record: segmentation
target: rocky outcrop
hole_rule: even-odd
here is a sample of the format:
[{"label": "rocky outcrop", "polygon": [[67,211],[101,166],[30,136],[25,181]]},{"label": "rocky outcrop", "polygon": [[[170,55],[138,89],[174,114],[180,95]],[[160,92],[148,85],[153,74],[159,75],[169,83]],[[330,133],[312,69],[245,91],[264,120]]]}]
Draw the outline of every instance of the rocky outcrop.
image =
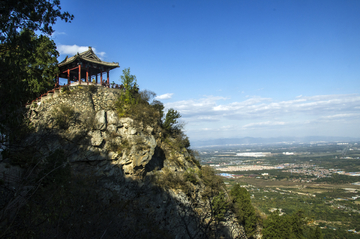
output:
[{"label": "rocky outcrop", "polygon": [[[114,166],[121,168],[124,174],[129,177],[145,176],[147,165],[151,160],[156,161],[164,161],[165,159],[158,156],[160,150],[161,140],[155,137],[159,133],[155,131],[156,125],[149,125],[145,127],[135,126],[134,121],[129,118],[118,118],[117,114],[114,108],[114,103],[117,99],[119,95],[119,90],[98,87],[95,93],[89,91],[87,86],[71,87],[71,92],[67,94],[64,93],[57,97],[52,98],[39,104],[30,105],[28,115],[35,128],[35,133],[28,139],[28,143],[34,141],[33,137],[38,138],[40,134],[44,138],[49,137],[45,135],[53,134],[56,139],[43,142],[45,148],[52,150],[59,148],[65,149],[70,162],[103,161],[111,161]],[[68,126],[65,130],[58,127],[59,118],[65,117],[68,121]],[[104,171],[101,167],[94,171],[100,172]],[[164,164],[157,162],[151,162],[159,166]],[[64,105],[67,109],[60,111]]]},{"label": "rocky outcrop", "polygon": [[[199,226],[199,215],[208,215],[199,213],[205,210],[202,206],[201,195],[203,188],[201,184],[193,186],[193,195],[188,195],[178,190],[163,190],[153,183],[154,176],[166,168],[177,174],[183,172],[188,168],[197,167],[192,159],[192,156],[187,149],[180,147],[174,147],[176,140],[171,138],[163,139],[161,129],[157,123],[146,125],[127,117],[119,118],[114,107],[115,102],[120,94],[120,90],[101,87],[93,88],[86,86],[70,87],[70,93],[63,93],[36,104],[29,105],[27,115],[34,128],[34,132],[26,140],[26,145],[41,145],[39,150],[41,157],[45,158],[57,149],[63,150],[74,174],[85,175],[93,175],[102,189],[100,193],[102,201],[110,200],[114,195],[118,196],[120,201],[128,201],[132,209],[120,216],[129,222],[134,221],[134,215],[142,215],[140,219],[136,216],[137,224],[148,223],[148,217],[162,230],[168,231],[176,238],[203,238],[207,235]],[[246,238],[243,229],[236,221],[231,212],[220,226],[223,238]],[[206,217],[201,219],[206,221]]]}]

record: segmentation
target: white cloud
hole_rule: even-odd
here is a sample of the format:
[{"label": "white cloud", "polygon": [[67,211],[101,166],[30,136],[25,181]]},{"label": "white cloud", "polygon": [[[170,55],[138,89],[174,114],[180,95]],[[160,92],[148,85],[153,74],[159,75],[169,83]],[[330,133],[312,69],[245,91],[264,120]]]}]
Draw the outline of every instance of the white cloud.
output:
[{"label": "white cloud", "polygon": [[352,117],[358,117],[360,114],[347,113],[347,114],[345,113],[343,114],[339,114],[331,115],[323,116],[320,118],[329,119],[338,119]]},{"label": "white cloud", "polygon": [[243,128],[257,127],[261,126],[259,127],[266,126],[272,126],[285,125],[285,122],[276,122],[266,121],[266,122],[250,123],[243,126]]},{"label": "white cloud", "polygon": [[[59,45],[57,48],[57,50],[61,53],[59,54],[63,54],[71,56],[75,55],[75,54],[83,52],[88,50],[88,46],[69,45],[68,45]],[[103,56],[104,57],[106,53],[104,52],[98,52],[95,50],[97,49],[92,47],[92,49],[97,56],[101,59],[103,60]]]},{"label": "white cloud", "polygon": [[199,117],[204,117],[208,118],[213,116],[214,114],[214,108],[218,105],[215,103],[219,100],[223,100],[227,99],[223,97],[208,96],[200,99],[193,99],[174,102],[165,104],[166,109],[167,108],[173,108],[179,111],[180,111],[184,118],[185,117],[190,117],[190,118],[196,115]]},{"label": "white cloud", "polygon": [[[225,138],[228,134],[233,136],[246,134],[250,136],[254,134],[270,137],[289,132],[294,132],[288,134],[315,134],[330,135],[332,132],[337,135],[349,135],[360,134],[360,115],[359,111],[360,103],[360,94],[348,94],[346,95],[331,95],[297,96],[290,100],[280,101],[270,98],[266,98],[258,96],[251,96],[242,101],[236,101],[225,103],[226,98],[215,96],[207,96],[202,98],[179,101],[165,104],[166,108],[173,108],[181,113],[183,119],[188,122],[187,131],[190,135],[197,135],[197,132],[203,132],[204,128],[210,137],[214,137],[218,134]],[[234,124],[231,128],[225,128],[222,126]],[[206,137],[200,134],[194,137]]]},{"label": "white cloud", "polygon": [[173,94],[174,93],[168,93],[155,97],[156,100],[160,100],[171,99]]},{"label": "white cloud", "polygon": [[219,104],[219,101],[227,99],[223,97],[209,96],[204,98],[179,101],[166,104],[166,107],[170,108],[170,107],[180,111],[185,117],[189,118],[208,117],[216,115],[217,118],[226,117],[237,119],[252,118],[254,119],[280,116],[278,117],[293,116],[297,114],[308,115],[315,115],[322,116],[332,114],[340,114],[357,113],[360,102],[360,95],[356,94],[351,94],[347,95],[326,95],[306,97],[302,96],[292,100],[282,101],[276,101],[270,98],[263,98],[258,96],[254,96],[239,102],[233,102],[226,104]]},{"label": "white cloud", "polygon": [[51,37],[55,37],[59,35],[66,35],[66,33],[64,32],[59,32],[55,31],[51,36]]}]

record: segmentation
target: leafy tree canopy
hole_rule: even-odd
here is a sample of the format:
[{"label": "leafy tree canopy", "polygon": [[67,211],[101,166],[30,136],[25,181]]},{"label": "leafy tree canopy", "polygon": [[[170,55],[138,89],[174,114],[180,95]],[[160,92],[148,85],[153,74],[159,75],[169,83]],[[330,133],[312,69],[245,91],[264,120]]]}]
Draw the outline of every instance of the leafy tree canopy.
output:
[{"label": "leafy tree canopy", "polygon": [[308,224],[308,220],[304,215],[303,211],[300,210],[290,215],[285,214],[285,215],[280,216],[278,211],[273,212],[265,221],[264,226],[262,233],[264,238],[281,238],[298,239],[307,238],[322,239],[323,237],[322,233],[319,227],[313,229],[306,224]]},{"label": "leafy tree canopy", "polygon": [[230,194],[232,198],[235,213],[238,220],[244,224],[244,228],[246,233],[249,238],[254,235],[258,221],[258,218],[257,218],[255,209],[251,203],[250,195],[249,192],[238,184],[237,184],[231,189]]},{"label": "leafy tree canopy", "polygon": [[121,75],[121,77],[122,85],[123,85],[125,89],[130,91],[135,89],[138,88],[136,76],[130,74],[130,66],[129,68],[125,68],[123,71],[123,75]]},{"label": "leafy tree canopy", "polygon": [[12,43],[4,43],[0,45],[0,68],[5,70],[1,71],[0,80],[0,95],[2,96],[0,100],[0,109],[2,113],[0,116],[1,123],[0,128],[0,132],[5,134],[4,127],[11,131],[11,128],[17,128],[22,116],[18,114],[18,111],[25,103],[34,99],[39,95],[54,87],[55,82],[54,79],[58,72],[57,63],[57,58],[59,54],[56,49],[55,43],[46,36],[36,36],[32,30],[25,29],[14,38]]},{"label": "leafy tree canopy", "polygon": [[0,43],[8,42],[12,40],[17,34],[17,33],[23,29],[28,29],[34,31],[40,31],[43,33],[50,35],[54,32],[52,26],[56,21],[59,17],[61,20],[70,21],[75,17],[67,12],[62,12],[60,5],[60,0],[48,1],[50,0],[21,0],[17,1],[9,0],[2,0],[0,3]]},{"label": "leafy tree canopy", "polygon": [[178,124],[177,118],[178,120],[181,116],[179,112],[171,108],[170,108],[167,113],[165,117],[164,123],[163,124],[163,128],[168,132],[172,132],[170,131],[176,130],[176,129],[175,125]]},{"label": "leafy tree canopy", "polygon": [[25,103],[35,98],[54,86],[54,78],[57,73],[57,58],[59,54],[56,50],[55,43],[46,36],[36,36],[35,31],[50,35],[54,32],[52,26],[58,18],[67,21],[71,21],[74,17],[67,12],[61,12],[60,0],[22,0],[18,1],[6,0],[0,1],[0,67],[1,71],[0,80],[0,93],[1,97],[0,102],[0,133],[9,137],[16,134],[21,125],[24,125],[23,118],[20,110]]},{"label": "leafy tree canopy", "polygon": [[[125,90],[126,91],[122,92],[120,97],[116,104],[117,110],[119,114],[120,118],[126,115],[129,111],[131,107],[129,106],[138,104],[141,97],[139,97],[138,90],[139,90],[138,86],[136,82],[136,76],[130,74],[130,68],[125,68],[123,71],[123,75],[121,75],[121,81],[123,86]],[[144,95],[149,97],[150,99],[150,94],[144,94]]]}]

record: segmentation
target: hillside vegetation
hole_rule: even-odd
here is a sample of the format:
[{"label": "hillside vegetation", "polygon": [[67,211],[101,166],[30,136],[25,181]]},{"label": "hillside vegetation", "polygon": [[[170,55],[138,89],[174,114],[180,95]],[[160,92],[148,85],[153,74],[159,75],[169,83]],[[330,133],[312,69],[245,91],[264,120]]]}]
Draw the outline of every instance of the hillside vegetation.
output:
[{"label": "hillside vegetation", "polygon": [[[150,100],[156,95],[149,91],[140,91],[129,69],[124,69],[123,81],[124,90],[84,85],[64,88],[60,94],[36,104],[29,105],[26,110],[27,126],[26,132],[14,147],[10,147],[3,152],[3,159],[0,163],[2,173],[1,188],[2,198],[0,204],[1,213],[0,218],[1,232],[0,237],[35,238],[69,237],[76,238],[172,238],[246,238],[244,230],[234,208],[236,207],[224,189],[222,179],[209,167],[201,167],[196,157],[196,152],[190,149],[190,143],[179,122],[180,114],[175,110],[169,109],[165,115],[162,102]],[[249,233],[249,237],[254,233],[254,227]]]}]

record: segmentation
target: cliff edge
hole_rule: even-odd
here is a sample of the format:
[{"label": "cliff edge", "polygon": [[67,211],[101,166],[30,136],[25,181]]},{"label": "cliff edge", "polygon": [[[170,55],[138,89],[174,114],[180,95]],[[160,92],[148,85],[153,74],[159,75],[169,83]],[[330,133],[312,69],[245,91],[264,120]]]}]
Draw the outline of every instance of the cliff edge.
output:
[{"label": "cliff edge", "polygon": [[[22,172],[22,178],[26,177],[27,181],[4,180],[5,184],[12,184],[14,191],[7,191],[8,198],[15,199],[20,192],[24,200],[17,204],[19,208],[35,198],[40,189],[47,195],[52,192],[50,199],[44,195],[39,196],[38,200],[42,200],[45,208],[36,210],[43,211],[55,218],[44,224],[45,231],[40,232],[32,223],[29,227],[41,238],[56,234],[59,238],[69,235],[74,238],[213,238],[246,238],[243,227],[239,224],[231,211],[217,212],[214,201],[219,191],[223,191],[222,184],[211,169],[202,169],[185,139],[168,134],[166,137],[160,121],[145,110],[141,118],[127,117],[119,117],[116,106],[122,90],[86,85],[70,87],[47,98],[28,106],[26,115],[31,125],[31,132],[24,140],[18,154],[13,154],[7,159],[10,164],[7,171],[2,169],[4,175],[15,168]],[[31,207],[36,207],[40,202],[30,203]],[[11,211],[10,207],[2,212]],[[60,211],[51,209],[57,207]],[[57,216],[52,215],[55,210]]]}]

